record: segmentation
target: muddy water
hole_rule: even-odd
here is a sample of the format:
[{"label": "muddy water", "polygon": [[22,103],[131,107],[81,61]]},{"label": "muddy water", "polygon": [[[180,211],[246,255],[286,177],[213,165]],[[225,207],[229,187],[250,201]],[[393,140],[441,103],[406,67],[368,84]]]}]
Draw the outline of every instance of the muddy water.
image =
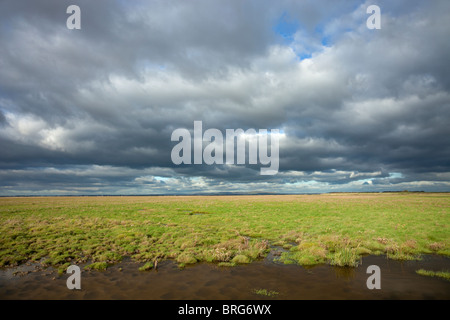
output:
[{"label": "muddy water", "polygon": [[[270,255],[265,260],[256,262],[249,265],[226,268],[208,264],[200,264],[180,270],[176,265],[168,261],[160,263],[157,271],[138,272],[139,264],[129,261],[110,267],[105,272],[83,270],[81,274],[81,290],[69,290],[66,286],[67,275],[58,276],[54,270],[36,270],[34,265],[22,266],[20,268],[0,270],[0,299],[162,299],[166,300],[185,299],[203,300],[276,299],[394,299],[450,299],[450,281],[417,275],[415,271],[421,268],[435,271],[450,270],[450,258],[435,256],[424,256],[422,261],[411,261],[401,262],[389,260],[382,256],[369,256],[362,259],[362,265],[356,268],[338,268],[326,265],[321,265],[309,268],[293,265],[286,265],[275,263]],[[381,270],[381,290],[369,290],[366,285],[367,277],[366,270],[369,265],[378,265]],[[257,289],[279,292],[277,296],[267,297],[253,293]],[[13,276],[14,271],[20,272]]]}]

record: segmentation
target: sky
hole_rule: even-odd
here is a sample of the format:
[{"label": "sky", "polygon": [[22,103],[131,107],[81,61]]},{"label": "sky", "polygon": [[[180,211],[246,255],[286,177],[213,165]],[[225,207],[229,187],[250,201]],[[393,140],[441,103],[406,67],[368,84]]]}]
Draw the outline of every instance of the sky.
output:
[{"label": "sky", "polygon": [[[0,196],[25,195],[119,195],[233,193],[293,193],[409,191],[450,191],[450,0],[345,1],[333,0],[307,1],[279,0],[106,1],[48,0],[21,1],[1,0],[0,5]],[[177,142],[170,139],[173,131],[181,127],[193,132],[194,121],[202,121],[204,130],[214,128],[225,134],[227,129],[279,129],[279,169],[276,175],[260,175],[261,164],[174,164],[170,154]],[[370,5],[378,5],[381,11],[381,29],[368,29],[366,22],[371,15],[365,12]],[[68,29],[66,23],[71,14],[66,12],[68,5],[79,5],[81,29]]]}]

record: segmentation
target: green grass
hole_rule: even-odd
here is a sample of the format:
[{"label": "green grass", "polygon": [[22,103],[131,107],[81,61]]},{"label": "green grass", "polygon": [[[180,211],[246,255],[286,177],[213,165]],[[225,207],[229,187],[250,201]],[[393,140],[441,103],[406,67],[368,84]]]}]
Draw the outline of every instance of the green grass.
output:
[{"label": "green grass", "polygon": [[344,248],[337,251],[330,255],[330,264],[333,265],[344,267],[357,267],[359,264],[360,257],[357,253],[357,249],[353,248]]},{"label": "green grass", "polygon": [[108,264],[105,262],[96,262],[91,264],[90,264],[85,267],[85,269],[92,270],[104,271],[108,268]]},{"label": "green grass", "polygon": [[439,271],[437,272],[428,270],[420,269],[416,271],[417,274],[425,276],[436,277],[442,278],[450,281],[450,272],[448,271]]},{"label": "green grass", "polygon": [[266,289],[256,289],[252,291],[252,292],[258,295],[270,297],[272,297],[276,296],[280,293],[275,291],[270,291]]},{"label": "green grass", "polygon": [[339,194],[282,196],[126,197],[44,197],[0,198],[0,266],[14,266],[30,261],[38,261],[45,265],[57,267],[62,270],[65,265],[90,262],[94,264],[93,269],[101,269],[121,261],[125,256],[144,263],[171,259],[181,266],[202,262],[216,263],[222,267],[250,263],[267,255],[272,244],[286,249],[279,258],[280,262],[306,265],[325,263],[342,266],[356,266],[362,256],[370,254],[385,255],[391,259],[417,259],[423,254],[450,255],[450,194],[440,193],[388,193],[383,194]]},{"label": "green grass", "polygon": [[151,270],[154,266],[155,265],[151,262],[148,262],[141,267],[139,267],[139,271],[146,271]]},{"label": "green grass", "polygon": [[248,256],[241,254],[237,254],[231,261],[232,263],[237,264],[246,264],[251,262],[250,258]]}]

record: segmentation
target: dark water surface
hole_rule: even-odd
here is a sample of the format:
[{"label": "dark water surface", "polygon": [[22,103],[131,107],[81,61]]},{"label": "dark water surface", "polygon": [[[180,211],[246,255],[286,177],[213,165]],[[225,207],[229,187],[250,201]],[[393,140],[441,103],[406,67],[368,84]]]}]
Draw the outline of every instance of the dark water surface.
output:
[{"label": "dark water surface", "polygon": [[[295,265],[285,265],[273,262],[270,256],[264,260],[247,265],[234,267],[219,267],[209,264],[198,264],[181,270],[171,261],[161,262],[157,271],[153,270],[145,272],[137,271],[140,265],[127,260],[103,272],[82,270],[81,275],[81,290],[69,290],[66,286],[67,274],[58,276],[55,270],[37,270],[34,265],[25,265],[18,268],[0,270],[0,299],[162,299],[166,300],[179,299],[209,300],[270,299],[434,299],[446,300],[450,298],[450,281],[438,278],[427,277],[416,274],[416,270],[423,269],[437,271],[450,270],[450,258],[428,255],[420,261],[398,261],[388,260],[383,256],[367,256],[362,259],[362,264],[356,268],[341,268],[324,265],[307,268]],[[369,290],[365,284],[369,276],[366,272],[368,265],[378,265],[381,270],[381,290]],[[268,297],[255,294],[256,289],[279,292],[274,296]]]}]

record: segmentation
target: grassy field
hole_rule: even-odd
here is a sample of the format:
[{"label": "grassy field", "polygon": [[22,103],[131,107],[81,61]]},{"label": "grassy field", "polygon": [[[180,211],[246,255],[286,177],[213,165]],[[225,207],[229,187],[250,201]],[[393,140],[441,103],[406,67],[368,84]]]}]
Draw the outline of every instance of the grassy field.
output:
[{"label": "grassy field", "polygon": [[363,255],[372,254],[384,254],[393,259],[419,259],[420,255],[432,253],[450,256],[450,194],[440,193],[408,193],[299,195],[267,196],[176,196],[154,197],[46,197],[0,198],[0,266],[13,266],[29,261],[36,261],[65,270],[69,264],[89,262],[89,268],[102,270],[128,256],[135,260],[143,263],[139,270],[149,270],[162,260],[173,259],[181,266],[198,262],[211,262],[226,266],[249,263],[265,256],[273,245],[284,249],[279,252],[278,258],[281,262],[308,265],[323,263],[342,266],[356,266]]}]

